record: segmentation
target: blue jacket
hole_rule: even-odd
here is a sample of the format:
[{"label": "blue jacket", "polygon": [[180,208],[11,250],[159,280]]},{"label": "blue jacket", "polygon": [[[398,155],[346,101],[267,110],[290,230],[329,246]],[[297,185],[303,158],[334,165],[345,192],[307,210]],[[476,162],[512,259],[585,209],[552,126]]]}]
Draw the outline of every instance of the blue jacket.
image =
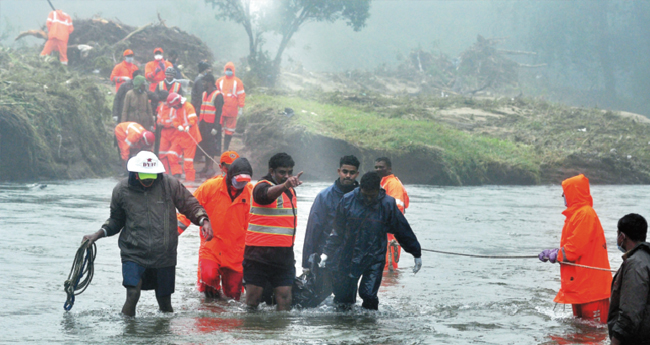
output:
[{"label": "blue jacket", "polygon": [[[321,191],[316,197],[311,208],[306,231],[302,254],[302,268],[310,268],[308,260],[311,253],[317,253],[317,257],[322,254],[326,241],[330,234],[333,227],[333,223],[337,207],[339,202],[345,193],[336,182],[334,184]],[[354,182],[358,185],[358,182]]]},{"label": "blue jacket", "polygon": [[324,252],[328,257],[327,266],[343,275],[357,278],[371,265],[384,262],[387,248],[387,233],[392,233],[405,251],[417,258],[421,256],[421,247],[407,220],[398,208],[393,197],[386,195],[385,191],[381,189],[374,205],[366,205],[358,187],[352,192],[346,194],[341,200],[337,208],[332,231],[325,245]]}]

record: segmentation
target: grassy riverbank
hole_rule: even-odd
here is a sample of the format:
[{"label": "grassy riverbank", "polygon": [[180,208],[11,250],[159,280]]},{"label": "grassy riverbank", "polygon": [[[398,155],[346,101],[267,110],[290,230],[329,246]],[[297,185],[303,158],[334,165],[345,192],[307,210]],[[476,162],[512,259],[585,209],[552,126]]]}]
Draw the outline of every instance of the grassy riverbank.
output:
[{"label": "grassy riverbank", "polygon": [[[281,122],[285,132],[304,132],[300,137],[320,136],[343,141],[369,155],[385,154],[408,164],[399,168],[410,182],[457,185],[558,183],[564,178],[581,172],[590,176],[595,183],[649,183],[650,129],[647,119],[631,114],[621,114],[592,109],[575,108],[539,101],[514,98],[490,99],[475,99],[464,97],[389,97],[376,94],[310,93],[288,95],[267,95],[253,94],[247,100],[247,115],[243,122],[250,124],[272,121]],[[254,135],[268,138],[269,145],[280,145],[277,130],[270,135],[263,130],[256,130]],[[329,148],[304,146],[302,150],[317,156]],[[292,117],[277,114],[285,108],[292,108],[296,114]],[[259,146],[264,140],[257,138],[254,143]],[[430,169],[441,171],[416,171]]]}]

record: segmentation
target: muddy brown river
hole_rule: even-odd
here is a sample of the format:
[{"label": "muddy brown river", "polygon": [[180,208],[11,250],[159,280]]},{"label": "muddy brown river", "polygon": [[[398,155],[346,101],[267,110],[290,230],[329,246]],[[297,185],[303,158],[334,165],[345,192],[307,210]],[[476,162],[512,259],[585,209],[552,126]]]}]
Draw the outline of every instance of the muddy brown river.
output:
[{"label": "muddy brown river", "polygon": [[[0,282],[0,343],[78,344],[95,343],[118,344],[533,344],[609,344],[606,327],[573,319],[570,306],[556,305],[551,301],[560,285],[559,266],[532,259],[496,260],[423,253],[423,269],[416,275],[412,275],[413,258],[403,254],[398,272],[385,274],[379,294],[379,311],[363,311],[359,302],[351,312],[336,313],[329,299],[318,308],[279,313],[266,306],[255,312],[247,312],[242,303],[231,301],[205,302],[195,286],[199,240],[197,227],[193,226],[180,237],[176,287],[172,300],[175,310],[173,314],[159,313],[153,291],[143,292],[135,318],[124,318],[120,314],[126,291],[121,285],[121,265],[116,236],[98,241],[94,280],[88,289],[78,297],[70,313],[62,310],[66,297],[62,287],[83,234],[96,231],[108,216],[111,191],[117,179],[95,179],[89,180],[48,182],[45,188],[31,184],[0,184],[0,263],[2,275]],[[561,186],[507,187],[442,187],[406,185],[412,203],[406,214],[423,248],[489,255],[529,255],[558,246],[564,218]],[[592,190],[596,210],[605,229],[611,265],[617,269],[622,259],[615,245],[616,221],[623,215],[634,212],[650,217],[650,186],[594,186]],[[296,258],[300,258],[307,217],[314,196],[329,183],[307,183],[298,188],[299,226],[295,249]]]}]

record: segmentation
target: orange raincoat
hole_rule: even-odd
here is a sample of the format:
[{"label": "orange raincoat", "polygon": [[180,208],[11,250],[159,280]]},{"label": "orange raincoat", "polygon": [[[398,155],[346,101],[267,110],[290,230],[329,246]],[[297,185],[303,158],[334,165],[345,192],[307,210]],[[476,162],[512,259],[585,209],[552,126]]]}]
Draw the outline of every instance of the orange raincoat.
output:
[{"label": "orange raincoat", "polygon": [[121,85],[124,81],[116,77],[127,77],[132,80],[133,78],[133,72],[139,69],[134,63],[130,63],[123,61],[115,66],[110,76],[110,80],[114,82],[116,87],[115,88],[116,93]]},{"label": "orange raincoat", "polygon": [[[149,87],[150,91],[154,92],[159,82],[164,80],[166,76],[165,72],[168,67],[173,67],[172,63],[163,59],[161,60],[155,60],[148,62],[145,66],[145,75],[146,80],[150,83]],[[158,72],[155,71],[158,67]]]},{"label": "orange raincoat", "polygon": [[49,12],[49,15],[46,23],[48,31],[48,39],[40,55],[47,55],[55,50],[59,52],[59,58],[62,63],[67,65],[68,60],[67,55],[67,45],[70,33],[74,32],[74,29],[71,17],[67,14],[60,10]]},{"label": "orange raincoat", "polygon": [[[229,195],[227,183],[223,177],[206,180],[194,193],[194,196],[205,209],[208,215],[214,234],[214,239],[206,242],[202,234],[199,252],[199,260],[209,260],[213,261],[223,268],[227,268],[237,272],[243,272],[242,264],[244,256],[245,238],[250,216],[253,185],[249,183],[243,190],[241,194],[233,201]],[[178,230],[180,234],[189,226],[190,222],[184,215],[178,214]],[[198,275],[199,285],[201,284],[201,271]]]},{"label": "orange raincoat", "polygon": [[[409,205],[409,197],[402,183],[395,175],[391,174],[382,178],[380,185],[386,190],[386,194],[394,198],[396,202],[398,209],[404,214]],[[388,244],[385,269],[388,269],[390,264],[394,270],[398,268],[398,262],[401,252],[401,246],[391,246],[391,241],[397,241],[394,236],[395,235],[388,233]]]},{"label": "orange raincoat", "polygon": [[226,76],[220,77],[216,82],[216,88],[224,95],[224,103],[220,123],[226,135],[231,135],[235,132],[236,126],[236,121],[238,114],[239,108],[243,108],[245,104],[245,92],[243,82],[235,76],[235,65],[231,62],[229,62],[225,65],[224,70],[231,69],[233,73],[231,77]]},{"label": "orange raincoat", "polygon": [[[590,194],[589,181],[583,174],[562,181],[562,186],[568,207],[563,213],[566,217],[565,224],[563,228],[558,258],[559,262],[566,261],[582,265],[610,269],[604,232],[597,215],[593,208],[593,200]],[[612,276],[610,272],[594,270],[567,265],[561,265],[561,287],[554,300],[558,303],[571,304],[583,304],[610,298]]]}]

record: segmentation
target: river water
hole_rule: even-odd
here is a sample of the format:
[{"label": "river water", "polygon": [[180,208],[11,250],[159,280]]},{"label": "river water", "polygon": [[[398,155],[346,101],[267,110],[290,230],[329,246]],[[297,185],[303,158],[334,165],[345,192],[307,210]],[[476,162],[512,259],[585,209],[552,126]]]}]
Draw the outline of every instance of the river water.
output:
[{"label": "river water", "polygon": [[[221,344],[468,344],[608,344],[606,327],[574,320],[570,308],[551,302],[560,284],[558,266],[533,259],[497,260],[423,253],[423,269],[416,275],[412,275],[413,258],[403,254],[398,272],[386,275],[379,293],[380,305],[378,312],[363,311],[360,306],[347,313],[335,313],[330,300],[317,309],[277,312],[267,306],[256,312],[246,312],[242,303],[231,301],[205,302],[195,287],[199,238],[197,227],[193,226],[180,237],[176,290],[172,298],[175,314],[159,313],[153,291],[143,292],[135,318],[124,318],[120,314],[126,291],[121,285],[121,266],[116,236],[99,240],[94,279],[69,312],[62,310],[66,296],[62,288],[82,236],[98,229],[108,215],[110,198],[115,179],[86,180],[49,182],[46,187],[24,184],[0,184],[0,264],[2,268],[0,283],[0,343]],[[561,186],[507,187],[441,187],[406,185],[412,203],[406,214],[423,248],[489,255],[529,255],[558,246],[564,218]],[[595,206],[605,230],[612,267],[617,268],[622,262],[615,243],[616,220],[630,211],[650,216],[650,186],[594,186],[592,190]],[[299,231],[296,242],[296,258],[300,258],[307,216],[314,197],[328,183],[306,183],[298,189]]]}]

